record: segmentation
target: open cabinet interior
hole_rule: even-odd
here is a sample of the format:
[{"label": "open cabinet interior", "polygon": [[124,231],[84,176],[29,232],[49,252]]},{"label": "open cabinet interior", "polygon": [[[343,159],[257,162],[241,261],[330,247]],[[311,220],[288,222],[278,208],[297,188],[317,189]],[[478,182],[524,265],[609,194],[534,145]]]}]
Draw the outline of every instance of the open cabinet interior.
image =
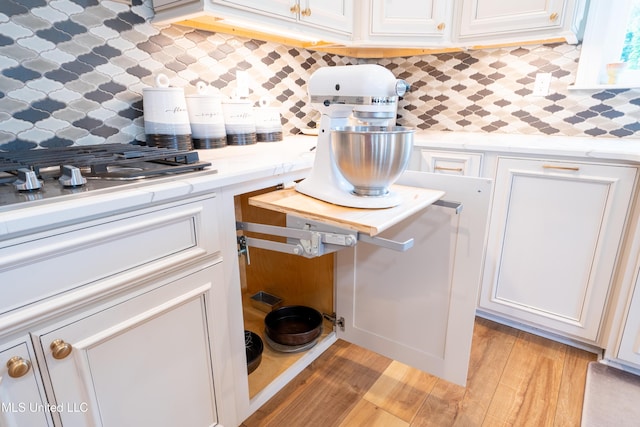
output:
[{"label": "open cabinet interior", "polygon": [[[332,315],[334,311],[334,254],[328,254],[312,259],[249,246],[249,255],[244,254],[239,257],[240,280],[243,299],[243,313],[245,330],[252,331],[261,337],[264,347],[260,364],[249,376],[249,393],[252,398],[274,380],[303,355],[305,351],[291,352],[276,351],[269,345],[265,336],[265,328],[264,319],[269,309],[268,305],[257,302],[250,297],[262,292],[275,296],[282,300],[279,306],[301,305],[311,307],[320,312]],[[281,226],[286,226],[286,214],[248,205],[248,199],[253,196],[276,190],[275,187],[235,196],[236,221],[242,221]],[[286,238],[243,231],[238,234],[259,238],[285,242]],[[324,319],[320,341],[333,330],[333,322]]]}]

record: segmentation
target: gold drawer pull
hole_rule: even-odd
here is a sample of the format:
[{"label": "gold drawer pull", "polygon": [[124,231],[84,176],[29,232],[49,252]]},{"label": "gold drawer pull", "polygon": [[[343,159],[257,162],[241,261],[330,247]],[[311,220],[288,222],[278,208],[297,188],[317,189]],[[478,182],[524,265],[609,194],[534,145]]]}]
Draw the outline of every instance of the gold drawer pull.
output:
[{"label": "gold drawer pull", "polygon": [[438,166],[436,166],[435,165],[434,170],[449,171],[459,172],[463,172],[465,170],[462,168],[454,168]]},{"label": "gold drawer pull", "polygon": [[311,12],[310,8],[307,8],[301,11],[301,15],[307,17],[311,16]]},{"label": "gold drawer pull", "polygon": [[542,167],[545,169],[553,169],[569,171],[578,171],[581,169],[578,167],[563,166],[551,165],[543,165]]},{"label": "gold drawer pull", "polygon": [[50,345],[50,349],[52,350],[52,354],[55,359],[63,359],[71,353],[73,348],[71,344],[67,343],[60,339],[55,339],[57,340],[52,341]]},{"label": "gold drawer pull", "polygon": [[438,29],[436,30],[442,31],[444,30],[446,25],[445,24],[443,21],[442,23],[438,24],[436,28]]},{"label": "gold drawer pull", "polygon": [[12,378],[19,378],[23,376],[28,373],[31,367],[31,362],[19,356],[15,356],[8,360],[6,365],[8,369],[8,375]]},{"label": "gold drawer pull", "polygon": [[555,22],[558,18],[559,14],[555,12],[551,14],[549,18],[551,22]]},{"label": "gold drawer pull", "polygon": [[290,8],[290,12],[296,14],[300,11],[300,7],[299,4],[296,4]]}]

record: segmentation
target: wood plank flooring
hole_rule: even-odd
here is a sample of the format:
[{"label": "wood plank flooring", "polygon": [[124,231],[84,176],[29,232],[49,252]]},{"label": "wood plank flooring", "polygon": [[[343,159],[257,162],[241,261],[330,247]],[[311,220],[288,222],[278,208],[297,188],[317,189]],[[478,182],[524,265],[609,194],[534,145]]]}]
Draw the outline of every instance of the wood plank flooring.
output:
[{"label": "wood plank flooring", "polygon": [[344,427],[503,426],[580,426],[584,386],[588,362],[597,359],[594,354],[483,319],[477,317],[475,325],[467,388],[457,386],[359,347],[340,340],[255,413],[243,423],[243,427],[269,426],[280,427]]}]

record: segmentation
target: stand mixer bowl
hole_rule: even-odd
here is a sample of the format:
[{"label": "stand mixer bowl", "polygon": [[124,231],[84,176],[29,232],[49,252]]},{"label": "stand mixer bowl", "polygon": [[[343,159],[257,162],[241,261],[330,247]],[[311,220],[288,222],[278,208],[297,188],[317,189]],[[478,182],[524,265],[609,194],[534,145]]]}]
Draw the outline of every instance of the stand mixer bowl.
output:
[{"label": "stand mixer bowl", "polygon": [[413,143],[414,130],[406,127],[392,126],[347,126],[331,130],[331,148],[337,169],[353,187],[355,195],[376,197],[387,195],[389,186],[395,182],[405,170],[408,165]]}]

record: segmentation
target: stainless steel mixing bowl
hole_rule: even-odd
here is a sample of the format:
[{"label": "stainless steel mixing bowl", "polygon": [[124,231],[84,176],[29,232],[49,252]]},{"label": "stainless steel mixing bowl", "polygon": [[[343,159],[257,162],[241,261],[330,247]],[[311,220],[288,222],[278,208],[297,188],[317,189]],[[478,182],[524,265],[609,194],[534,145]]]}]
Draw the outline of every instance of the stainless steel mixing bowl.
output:
[{"label": "stainless steel mixing bowl", "polygon": [[388,193],[388,187],[396,181],[404,171],[408,165],[413,143],[414,130],[406,127],[392,126],[388,127],[374,126],[353,126],[333,129],[331,133],[331,144],[333,156],[338,169],[349,183],[354,186],[354,191],[357,195],[366,196],[382,196]]}]

